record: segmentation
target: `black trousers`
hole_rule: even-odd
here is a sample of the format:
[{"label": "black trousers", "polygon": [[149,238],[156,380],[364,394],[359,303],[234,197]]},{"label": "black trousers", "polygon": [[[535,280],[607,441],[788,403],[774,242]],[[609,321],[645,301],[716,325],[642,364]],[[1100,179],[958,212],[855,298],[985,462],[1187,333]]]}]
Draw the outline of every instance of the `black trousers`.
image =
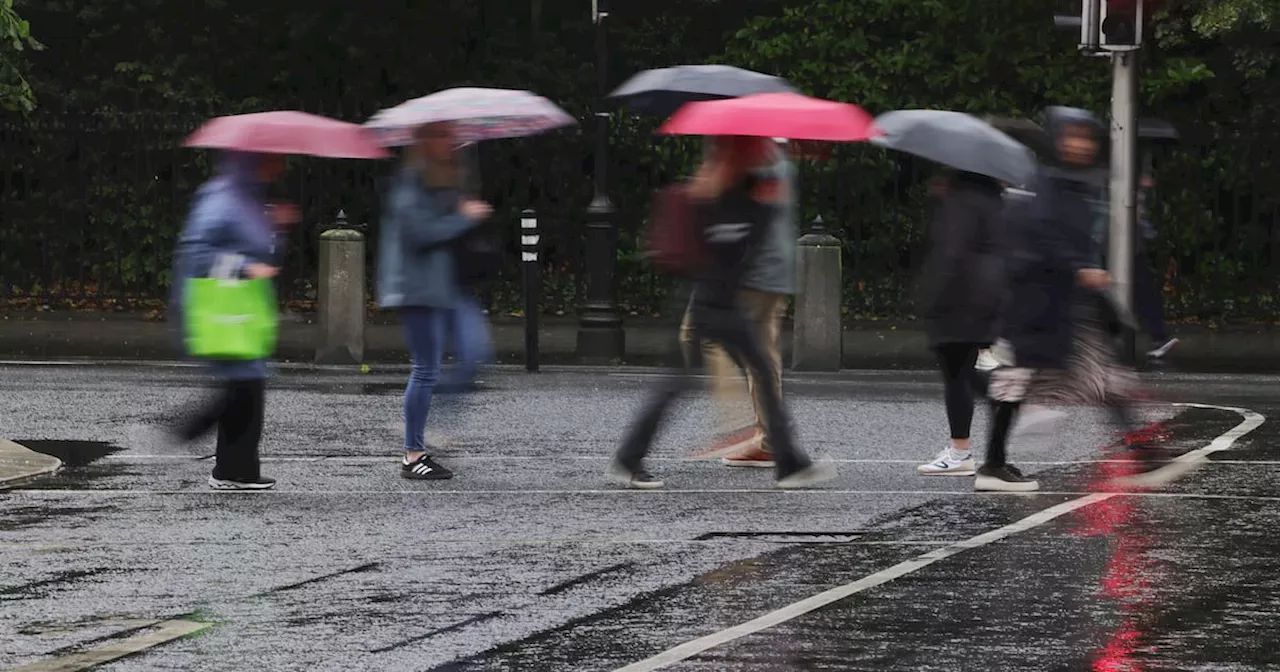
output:
[{"label": "black trousers", "polygon": [[944,382],[944,400],[952,439],[969,439],[975,404],[975,392],[983,394],[986,386],[979,372],[974,368],[981,349],[986,346],[976,343],[941,343],[935,347]]},{"label": "black trousers", "polygon": [[[617,453],[617,459],[628,468],[636,469],[648,453],[670,406],[680,395],[695,386],[691,370],[702,367],[703,342],[713,341],[721,345],[733,360],[756,373],[761,380],[771,380],[773,366],[743,312],[736,307],[702,305],[695,300],[691,308],[693,342],[686,352],[688,356],[687,363],[680,374],[662,382],[634,420]],[[761,390],[767,444],[771,447],[779,476],[786,476],[810,465],[812,461],[796,447],[790,421],[777,390],[770,385]]]},{"label": "black trousers", "polygon": [[1134,301],[1136,312],[1148,334],[1158,345],[1168,340],[1168,331],[1164,320],[1162,299],[1157,281],[1149,262],[1145,256],[1137,255],[1133,262]]},{"label": "black trousers", "polygon": [[252,481],[260,477],[259,447],[263,429],[265,397],[265,380],[224,380],[212,401],[180,429],[184,439],[192,441],[200,438],[217,428],[216,464],[212,474],[216,478],[229,480]]}]

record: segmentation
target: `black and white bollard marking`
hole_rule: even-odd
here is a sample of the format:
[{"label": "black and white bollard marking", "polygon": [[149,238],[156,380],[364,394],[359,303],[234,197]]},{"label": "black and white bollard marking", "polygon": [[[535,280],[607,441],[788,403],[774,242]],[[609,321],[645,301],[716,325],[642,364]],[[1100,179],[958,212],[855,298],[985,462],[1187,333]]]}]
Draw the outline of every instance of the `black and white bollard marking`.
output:
[{"label": "black and white bollard marking", "polygon": [[539,350],[538,327],[540,296],[540,272],[538,246],[539,238],[536,214],[533,209],[524,209],[521,215],[521,258],[524,271],[525,363],[528,372],[537,372],[539,368]]}]

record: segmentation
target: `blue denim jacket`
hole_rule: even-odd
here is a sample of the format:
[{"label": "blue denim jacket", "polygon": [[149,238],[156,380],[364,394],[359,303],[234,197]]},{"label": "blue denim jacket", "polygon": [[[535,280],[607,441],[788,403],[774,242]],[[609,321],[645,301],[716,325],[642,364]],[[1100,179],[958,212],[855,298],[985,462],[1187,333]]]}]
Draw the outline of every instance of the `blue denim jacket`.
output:
[{"label": "blue denim jacket", "polygon": [[457,280],[454,253],[448,246],[427,247],[460,236],[476,225],[456,209],[461,197],[458,191],[450,189],[432,189],[424,186],[418,170],[405,167],[394,177],[388,191],[379,236],[377,279],[377,302],[381,308],[425,307],[452,308],[465,295]]}]

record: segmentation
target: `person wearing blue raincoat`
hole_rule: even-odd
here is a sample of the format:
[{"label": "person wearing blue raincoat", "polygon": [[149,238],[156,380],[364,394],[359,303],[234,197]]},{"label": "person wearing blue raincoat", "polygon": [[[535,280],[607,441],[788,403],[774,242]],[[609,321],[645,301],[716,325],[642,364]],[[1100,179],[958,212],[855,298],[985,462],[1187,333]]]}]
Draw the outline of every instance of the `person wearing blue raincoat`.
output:
[{"label": "person wearing blue raincoat", "polygon": [[[267,186],[279,178],[284,169],[284,159],[281,155],[223,151],[218,157],[216,174],[198,190],[176,247],[169,317],[182,335],[184,352],[186,339],[183,315],[187,309],[184,287],[187,280],[220,274],[249,279],[274,278],[278,272],[278,228],[296,219],[296,208],[273,208],[275,222],[266,201]],[[217,429],[216,463],[209,480],[210,487],[221,490],[259,490],[271,488],[276,482],[260,474],[259,447],[263,429],[267,363],[263,360],[238,361],[208,360],[205,365],[217,381],[217,396],[177,430],[182,440],[193,441]]]}]

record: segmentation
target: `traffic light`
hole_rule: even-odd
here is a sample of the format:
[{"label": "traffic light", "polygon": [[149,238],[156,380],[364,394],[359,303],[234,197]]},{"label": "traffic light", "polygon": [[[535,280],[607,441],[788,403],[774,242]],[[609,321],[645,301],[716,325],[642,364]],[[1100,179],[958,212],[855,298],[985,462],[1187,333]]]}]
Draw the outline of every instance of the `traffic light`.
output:
[{"label": "traffic light", "polygon": [[1055,16],[1055,24],[1061,27],[1080,28],[1080,51],[1089,54],[1104,54],[1110,52],[1137,50],[1142,44],[1146,11],[1160,0],[1080,0],[1080,16],[1068,15]]},{"label": "traffic light", "polygon": [[1126,50],[1125,48],[1136,48],[1141,45],[1143,36],[1144,0],[1106,0],[1102,3],[1100,28],[1101,36],[1099,42],[1101,47],[1106,50]]}]

